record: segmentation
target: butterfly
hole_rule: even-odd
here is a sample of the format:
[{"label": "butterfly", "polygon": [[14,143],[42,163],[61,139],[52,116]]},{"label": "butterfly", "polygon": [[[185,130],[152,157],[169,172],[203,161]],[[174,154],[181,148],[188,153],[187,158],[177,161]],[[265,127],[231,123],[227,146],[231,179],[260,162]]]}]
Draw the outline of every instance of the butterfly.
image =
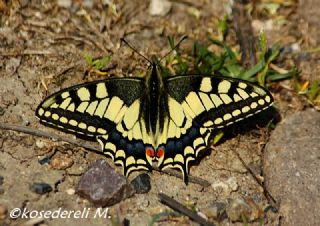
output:
[{"label": "butterfly", "polygon": [[119,78],[113,78],[76,85],[57,92],[45,98],[36,110],[36,115],[43,124],[59,129],[65,132],[75,134],[83,138],[97,140],[100,144],[103,152],[112,158],[115,163],[122,165],[124,175],[128,176],[134,170],[146,170],[151,171],[153,162],[157,161],[159,169],[176,168],[181,170],[184,180],[187,184],[190,167],[190,162],[196,160],[200,152],[206,149],[209,144],[212,131],[228,126],[264,110],[272,105],[273,99],[270,93],[263,87],[244,81],[227,77],[222,77],[211,75],[194,75],[164,76],[164,69],[158,60],[152,59],[148,72],[144,78],[135,77]]}]

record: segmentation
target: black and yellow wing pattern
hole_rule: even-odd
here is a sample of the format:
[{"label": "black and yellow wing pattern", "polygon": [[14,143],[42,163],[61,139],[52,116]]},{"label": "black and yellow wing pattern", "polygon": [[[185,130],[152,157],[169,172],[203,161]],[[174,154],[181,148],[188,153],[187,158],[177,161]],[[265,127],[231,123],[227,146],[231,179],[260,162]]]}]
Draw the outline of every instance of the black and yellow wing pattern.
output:
[{"label": "black and yellow wing pattern", "polygon": [[108,155],[118,164],[122,165],[124,174],[128,175],[135,170],[152,170],[152,163],[157,160],[159,169],[172,168],[180,168],[186,183],[188,178],[190,161],[195,160],[200,152],[208,146],[212,130],[225,127],[259,112],[271,106],[273,99],[270,93],[263,87],[239,80],[224,77],[193,75],[166,77],[162,76],[161,68],[158,63],[154,62],[149,72],[145,78],[113,78],[74,86],[60,91],[46,98],[37,108],[36,114],[42,123],[69,133],[76,134],[83,138],[97,140],[100,144],[104,153]]}]

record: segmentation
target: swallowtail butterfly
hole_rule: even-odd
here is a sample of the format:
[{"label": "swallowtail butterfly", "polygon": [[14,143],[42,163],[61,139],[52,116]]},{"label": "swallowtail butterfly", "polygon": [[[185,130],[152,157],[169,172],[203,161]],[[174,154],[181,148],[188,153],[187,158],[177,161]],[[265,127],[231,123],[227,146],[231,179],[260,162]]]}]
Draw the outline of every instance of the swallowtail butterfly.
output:
[{"label": "swallowtail butterfly", "polygon": [[128,176],[133,170],[152,170],[152,162],[157,160],[160,171],[166,168],[176,168],[180,169],[187,184],[190,161],[195,160],[200,152],[206,148],[209,143],[210,134],[215,129],[222,128],[267,109],[273,102],[273,98],[267,90],[257,85],[231,78],[208,75],[190,75],[166,77],[158,60],[153,60],[145,78],[113,78],[81,84],[64,89],[46,98],[37,108],[36,114],[43,124],[86,138],[97,140],[101,145],[103,152],[111,157],[115,163],[122,165],[124,175]]}]

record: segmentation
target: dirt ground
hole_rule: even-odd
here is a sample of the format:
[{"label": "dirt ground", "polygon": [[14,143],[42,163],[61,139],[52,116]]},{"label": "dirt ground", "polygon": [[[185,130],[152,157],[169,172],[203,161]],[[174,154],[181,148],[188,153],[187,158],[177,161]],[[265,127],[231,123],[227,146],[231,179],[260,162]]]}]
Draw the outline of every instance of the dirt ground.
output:
[{"label": "dirt ground", "polygon": [[[177,39],[186,34],[190,37],[181,47],[181,51],[190,48],[195,40],[208,44],[207,36],[218,37],[217,28],[218,19],[232,10],[228,0],[183,0],[171,1],[171,10],[164,15],[150,15],[149,1],[85,1],[73,0],[71,5],[63,6],[67,1],[0,1],[0,122],[21,125],[73,138],[73,137],[41,125],[35,116],[36,107],[46,95],[72,85],[113,76],[129,76],[136,75],[146,70],[146,62],[126,47],[120,46],[120,38],[124,37],[143,54],[149,57],[153,54],[163,56],[170,49],[166,36],[172,36]],[[213,203],[243,197],[254,201],[261,212],[269,205],[262,188],[244,166],[239,157],[252,169],[253,173],[263,180],[261,166],[264,146],[268,139],[270,129],[255,127],[249,131],[232,136],[213,148],[210,155],[205,156],[200,163],[191,168],[191,175],[203,178],[213,185],[205,188],[191,182],[187,187],[181,179],[157,172],[150,173],[152,189],[148,194],[137,194],[108,209],[108,217],[75,219],[44,219],[40,225],[122,225],[123,219],[128,219],[131,225],[148,225],[156,215],[171,210],[158,201],[157,193],[162,192],[191,208],[203,213]],[[91,211],[97,210],[91,203],[81,198],[73,192],[81,176],[94,161],[102,156],[69,144],[10,131],[0,130],[0,175],[4,178],[0,194],[0,204],[6,207],[8,213],[15,208],[26,208],[30,210],[55,210],[60,207],[67,210],[82,210],[89,207]],[[280,5],[276,15],[254,15],[251,19],[255,36],[264,27],[270,45],[277,41],[284,47],[308,49],[316,45],[317,41],[307,35],[308,28],[307,23],[298,13],[295,1],[282,1],[293,3]],[[275,106],[282,118],[302,109],[308,105],[307,101],[292,90],[292,81],[285,81],[271,86],[271,91],[275,99]],[[319,68],[313,54],[309,56],[307,63],[301,54],[297,56],[295,52],[290,52],[278,66],[287,69],[296,64],[301,71],[303,79],[314,80]],[[87,66],[83,56],[86,52],[97,58],[112,54],[112,60],[108,67],[107,75],[94,75],[84,76]],[[198,225],[186,217],[181,215],[164,218],[153,225]],[[262,219],[256,219],[249,225],[278,225],[279,215],[268,211]],[[44,182],[53,186],[53,191],[44,195],[38,195],[30,190],[30,185],[36,182]],[[40,224],[23,218],[10,219],[7,215],[0,223],[4,225],[20,225],[28,222],[32,225]],[[38,161],[52,155],[53,159],[67,162],[67,166],[61,169],[49,163],[41,165]],[[228,44],[237,47],[232,25],[227,40]],[[243,225],[243,223],[224,219],[220,225]],[[140,173],[132,173],[130,180]],[[221,183],[226,186],[213,186]],[[108,163],[115,166],[109,158]]]}]

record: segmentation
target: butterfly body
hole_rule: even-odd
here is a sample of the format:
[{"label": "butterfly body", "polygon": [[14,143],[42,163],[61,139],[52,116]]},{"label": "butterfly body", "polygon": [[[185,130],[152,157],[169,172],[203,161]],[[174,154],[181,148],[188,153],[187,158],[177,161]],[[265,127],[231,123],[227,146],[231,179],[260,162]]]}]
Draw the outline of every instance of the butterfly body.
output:
[{"label": "butterfly body", "polygon": [[180,168],[186,183],[189,175],[189,163],[197,158],[199,152],[205,150],[209,143],[212,130],[222,128],[259,112],[269,107],[273,101],[272,97],[268,91],[259,86],[239,80],[208,75],[164,76],[163,70],[158,61],[153,60],[147,75],[143,78],[113,78],[74,86],[60,91],[48,97],[38,106],[36,113],[43,124],[90,139],[96,139],[100,144],[104,153],[112,157],[115,163],[122,165],[125,176],[135,170],[152,170],[152,163],[157,160],[159,169],[172,168]]}]

